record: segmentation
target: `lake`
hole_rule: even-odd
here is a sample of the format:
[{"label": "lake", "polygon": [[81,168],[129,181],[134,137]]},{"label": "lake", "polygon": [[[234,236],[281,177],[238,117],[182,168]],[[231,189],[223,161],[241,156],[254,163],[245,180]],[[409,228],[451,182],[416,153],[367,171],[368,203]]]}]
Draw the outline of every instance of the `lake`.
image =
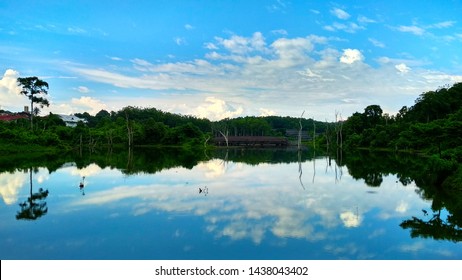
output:
[{"label": "lake", "polygon": [[331,156],[317,155],[311,150],[301,151],[286,149],[221,149],[214,151],[182,151],[171,149],[140,149],[133,151],[73,154],[27,161],[2,161],[0,168],[0,259],[87,259],[91,260],[104,259],[168,259],[212,259],[304,259],[308,260],[369,259],[462,259],[461,197],[432,186],[431,177],[426,170],[425,160],[410,155],[359,153]]}]

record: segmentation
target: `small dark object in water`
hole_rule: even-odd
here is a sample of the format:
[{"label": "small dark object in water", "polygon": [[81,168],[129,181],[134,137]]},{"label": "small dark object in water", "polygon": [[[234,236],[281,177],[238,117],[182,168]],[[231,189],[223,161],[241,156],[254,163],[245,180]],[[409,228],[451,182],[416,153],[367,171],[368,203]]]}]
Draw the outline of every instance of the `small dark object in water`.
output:
[{"label": "small dark object in water", "polygon": [[204,193],[204,195],[207,195],[208,193],[208,189],[206,185],[203,189],[201,188],[199,188],[199,194]]}]

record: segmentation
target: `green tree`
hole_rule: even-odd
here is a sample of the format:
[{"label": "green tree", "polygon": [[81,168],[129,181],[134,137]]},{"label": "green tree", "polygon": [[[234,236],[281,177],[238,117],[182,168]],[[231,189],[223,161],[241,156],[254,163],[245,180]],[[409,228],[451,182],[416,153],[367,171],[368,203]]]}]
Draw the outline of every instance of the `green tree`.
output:
[{"label": "green tree", "polygon": [[364,110],[364,115],[366,122],[369,126],[370,127],[372,127],[380,123],[380,122],[382,118],[383,111],[379,105],[368,105]]},{"label": "green tree", "polygon": [[30,110],[30,115],[31,131],[33,128],[33,123],[34,107],[34,103],[39,105],[42,109],[45,106],[49,107],[49,101],[43,96],[48,94],[48,90],[49,86],[48,83],[35,77],[27,77],[23,78],[17,78],[18,85],[22,88],[20,93],[28,97],[31,103]]}]

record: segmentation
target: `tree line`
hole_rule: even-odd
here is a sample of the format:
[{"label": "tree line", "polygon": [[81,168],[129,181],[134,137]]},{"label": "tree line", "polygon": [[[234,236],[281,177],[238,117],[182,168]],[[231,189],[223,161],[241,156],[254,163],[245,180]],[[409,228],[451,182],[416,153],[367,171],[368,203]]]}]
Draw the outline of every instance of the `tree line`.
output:
[{"label": "tree line", "polygon": [[35,77],[18,78],[18,83],[22,88],[22,93],[30,99],[32,111],[29,120],[17,120],[13,122],[0,122],[0,144],[16,144],[62,147],[126,145],[130,146],[141,145],[202,146],[215,137],[224,135],[235,136],[286,136],[287,131],[296,131],[301,128],[316,141],[317,148],[324,146],[343,149],[364,148],[416,151],[421,151],[451,161],[462,162],[462,135],[462,83],[458,83],[421,94],[415,101],[414,105],[410,107],[403,106],[396,115],[385,114],[379,105],[369,105],[361,112],[357,112],[344,120],[336,114],[336,122],[324,122],[311,119],[275,116],[259,117],[251,116],[213,121],[203,118],[166,112],[155,108],[142,108],[129,106],[117,111],[100,110],[95,116],[86,112],[74,114],[86,121],[69,128],[57,115],[51,113],[46,116],[38,116],[39,108],[50,104],[46,98],[48,84]]}]

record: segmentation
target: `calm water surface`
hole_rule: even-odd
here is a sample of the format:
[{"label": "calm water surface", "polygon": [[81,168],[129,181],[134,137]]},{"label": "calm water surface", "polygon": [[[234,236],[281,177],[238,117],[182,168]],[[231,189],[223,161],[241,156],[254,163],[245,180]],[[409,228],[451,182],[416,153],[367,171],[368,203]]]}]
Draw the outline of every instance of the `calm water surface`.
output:
[{"label": "calm water surface", "polygon": [[[426,234],[411,236],[411,229],[400,226],[405,221],[414,225],[416,232],[423,232],[422,227],[429,226],[428,232],[438,231],[433,221],[438,220],[445,224],[450,213],[446,209],[432,210],[432,199],[423,199],[422,191],[413,180],[405,179],[400,174],[368,173],[361,178],[350,175],[348,166],[343,166],[325,157],[303,157],[298,161],[297,152],[281,151],[255,151],[233,150],[230,155],[221,154],[202,158],[149,171],[155,160],[155,152],[150,153],[151,161],[139,163],[144,167],[130,171],[121,165],[102,164],[90,160],[84,163],[66,162],[55,167],[18,168],[0,173],[0,259],[462,259],[462,244],[450,237],[434,238]],[[126,166],[137,164],[137,154],[131,156]],[[30,213],[30,197],[35,197],[33,201],[36,212]],[[47,197],[40,197],[40,189],[48,192]],[[460,227],[454,225],[455,235],[460,234]],[[82,181],[84,188],[78,188]]]}]

